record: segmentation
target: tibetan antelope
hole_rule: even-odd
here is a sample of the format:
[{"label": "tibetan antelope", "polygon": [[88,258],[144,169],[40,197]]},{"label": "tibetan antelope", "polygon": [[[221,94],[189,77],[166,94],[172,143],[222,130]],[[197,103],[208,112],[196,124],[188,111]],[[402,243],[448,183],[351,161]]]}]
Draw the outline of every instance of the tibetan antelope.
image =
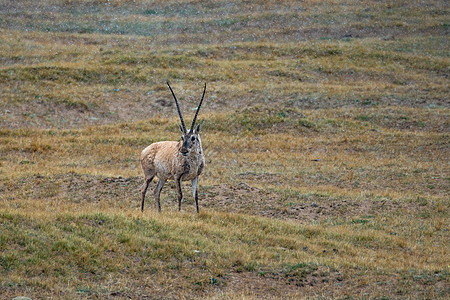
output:
[{"label": "tibetan antelope", "polygon": [[198,181],[198,177],[201,173],[205,165],[205,161],[204,157],[199,133],[200,129],[200,124],[194,129],[198,113],[202,104],[206,90],[206,82],[205,84],[202,97],[196,111],[190,130],[187,132],[177,99],[168,81],[167,84],[173,96],[181,122],[179,126],[182,133],[181,141],[163,141],[154,143],[144,149],[141,154],[140,159],[144,175],[144,183],[141,189],[142,196],[141,211],[144,211],[144,205],[145,195],[149,185],[152,181],[155,175],[158,177],[158,182],[154,191],[154,195],[158,206],[158,211],[161,212],[160,199],[160,193],[166,181],[170,179],[175,181],[178,194],[178,210],[181,210],[182,193],[181,186],[181,181],[191,181],[193,194],[195,201],[197,214],[199,211],[197,185]]}]

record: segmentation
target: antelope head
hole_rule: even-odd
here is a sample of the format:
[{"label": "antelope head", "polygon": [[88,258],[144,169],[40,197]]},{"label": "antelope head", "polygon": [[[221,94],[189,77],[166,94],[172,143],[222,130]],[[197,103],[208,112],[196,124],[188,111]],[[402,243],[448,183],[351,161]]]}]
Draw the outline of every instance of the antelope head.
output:
[{"label": "antelope head", "polygon": [[204,98],[206,90],[206,82],[203,91],[202,97],[196,111],[190,130],[188,132],[186,129],[177,99],[168,81],[167,84],[172,94],[175,101],[178,113],[180,118],[181,124],[178,125],[182,133],[182,145],[179,151],[184,156],[189,156],[191,153],[196,154],[202,154],[201,140],[199,135],[200,127],[200,123],[195,127],[196,119]]}]

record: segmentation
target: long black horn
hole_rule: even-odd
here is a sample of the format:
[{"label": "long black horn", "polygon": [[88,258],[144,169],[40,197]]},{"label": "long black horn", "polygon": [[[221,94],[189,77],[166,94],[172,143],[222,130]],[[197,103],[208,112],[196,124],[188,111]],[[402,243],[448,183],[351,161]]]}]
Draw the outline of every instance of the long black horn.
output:
[{"label": "long black horn", "polygon": [[174,98],[179,115],[181,122],[184,133],[186,133],[186,129],[182,116],[177,99],[168,81],[167,84]]},{"label": "long black horn", "polygon": [[203,101],[205,95],[206,89],[206,82],[205,84],[203,94],[201,100],[199,104],[196,112],[191,126],[190,131],[192,133],[194,128],[197,116]]}]

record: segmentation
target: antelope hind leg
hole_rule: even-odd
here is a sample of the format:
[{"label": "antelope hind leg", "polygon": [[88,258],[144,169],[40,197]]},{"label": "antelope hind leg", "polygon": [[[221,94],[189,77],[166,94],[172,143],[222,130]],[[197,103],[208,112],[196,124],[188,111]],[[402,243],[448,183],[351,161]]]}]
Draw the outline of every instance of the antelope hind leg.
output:
[{"label": "antelope hind leg", "polygon": [[161,213],[160,198],[160,194],[163,187],[166,181],[166,180],[159,179],[156,187],[154,191],[155,197],[157,204],[159,213],[160,211]]},{"label": "antelope hind leg", "polygon": [[141,203],[141,210],[143,213],[144,207],[144,205],[145,195],[149,185],[153,179],[153,177],[145,179],[145,181],[142,187],[141,188],[141,196],[142,194]]}]

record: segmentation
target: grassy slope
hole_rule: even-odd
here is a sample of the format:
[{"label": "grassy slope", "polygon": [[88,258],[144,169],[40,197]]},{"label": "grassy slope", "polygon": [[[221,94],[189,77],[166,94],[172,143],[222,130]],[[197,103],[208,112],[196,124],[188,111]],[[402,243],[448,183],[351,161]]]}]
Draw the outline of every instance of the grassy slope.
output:
[{"label": "grassy slope", "polygon": [[[2,3],[0,22],[0,194],[0,289],[7,298],[22,295],[69,298],[218,297],[302,296],[431,298],[448,296],[448,197],[449,191],[448,148],[449,139],[448,80],[448,11],[443,1],[431,1],[424,5],[402,1],[389,3],[367,1],[364,6],[354,1],[324,3],[313,1],[258,2],[254,5],[237,2],[159,2],[151,5],[146,2],[43,1],[39,3],[14,1]],[[138,152],[153,141],[178,138],[174,110],[164,80],[172,81],[187,117],[197,103],[203,80],[208,82],[208,97],[200,117],[204,120],[202,137],[208,164],[199,184],[202,212],[197,218],[187,185],[183,214],[175,212],[175,189],[170,183],[163,192],[163,215],[154,214],[153,201],[143,216],[138,211],[138,190],[141,184]]]}]

